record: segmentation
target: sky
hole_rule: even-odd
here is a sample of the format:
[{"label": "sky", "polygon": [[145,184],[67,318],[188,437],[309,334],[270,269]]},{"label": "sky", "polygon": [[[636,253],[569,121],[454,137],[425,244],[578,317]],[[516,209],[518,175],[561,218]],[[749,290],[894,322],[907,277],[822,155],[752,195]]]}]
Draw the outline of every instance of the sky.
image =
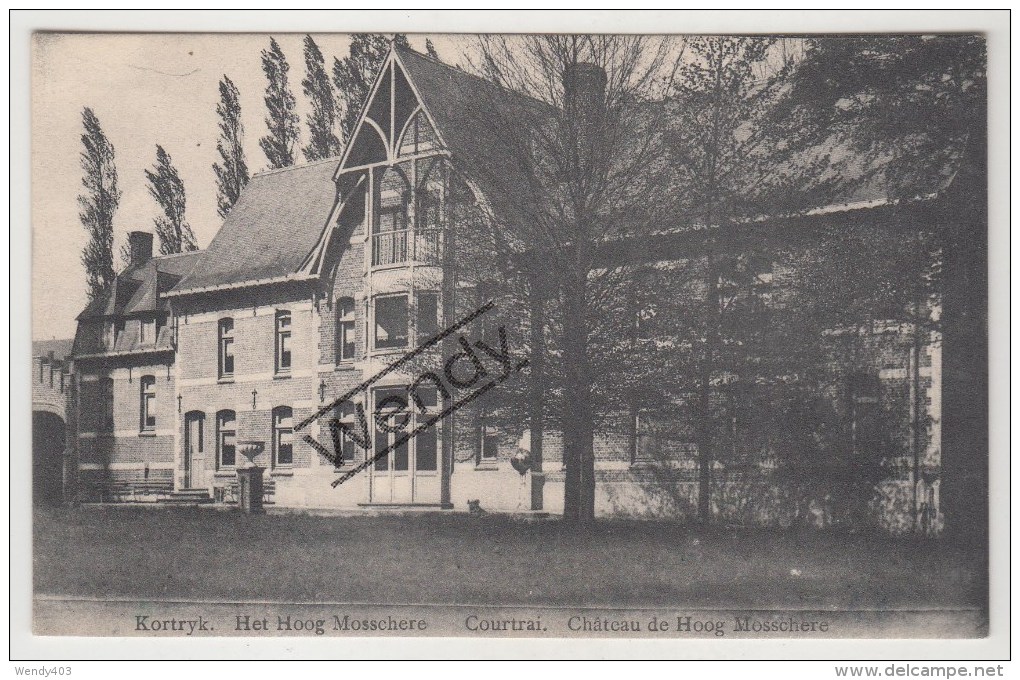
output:
[{"label": "sky", "polygon": [[[261,68],[260,51],[268,46],[270,34],[37,34],[33,37],[31,158],[32,162],[32,339],[73,338],[76,316],[86,306],[85,273],[79,257],[88,237],[78,218],[77,196],[82,191],[80,162],[83,107],[92,107],[115,150],[121,200],[115,216],[115,265],[120,266],[119,250],[130,230],[152,231],[158,207],[147,191],[144,170],[154,165],[156,144],[162,145],[172,158],[186,188],[187,216],[200,248],[206,247],[221,224],[216,211],[215,178],[211,165],[220,158],[216,152],[218,83],[225,73],[240,91],[247,161],[251,174],[268,167],[257,140],[266,133],[264,95],[266,80]],[[274,34],[290,64],[290,86],[297,99],[303,135],[306,107],[300,84],[304,71],[301,34]],[[464,37],[408,35],[412,47],[424,53],[426,37],[431,37],[442,59],[457,64],[466,43]],[[342,58],[348,53],[349,37],[344,34],[312,34],[330,69],[334,55]]]}]

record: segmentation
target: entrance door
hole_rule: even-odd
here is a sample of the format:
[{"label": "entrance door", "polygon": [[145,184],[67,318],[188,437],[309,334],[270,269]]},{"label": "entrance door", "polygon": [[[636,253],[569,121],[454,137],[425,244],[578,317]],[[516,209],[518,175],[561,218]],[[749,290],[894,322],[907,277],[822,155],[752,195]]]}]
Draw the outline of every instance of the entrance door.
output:
[{"label": "entrance door", "polygon": [[189,412],[185,417],[184,470],[184,488],[198,488],[206,485],[204,443],[204,427],[205,415],[201,412]]},{"label": "entrance door", "polygon": [[422,400],[428,412],[424,413],[413,403],[408,404],[407,388],[382,388],[374,391],[373,428],[373,447],[376,454],[387,451],[385,455],[376,459],[372,467],[371,490],[371,502],[399,504],[433,504],[439,502],[440,490],[438,468],[439,423],[406,440],[406,436],[427,420],[435,405],[434,393]]}]

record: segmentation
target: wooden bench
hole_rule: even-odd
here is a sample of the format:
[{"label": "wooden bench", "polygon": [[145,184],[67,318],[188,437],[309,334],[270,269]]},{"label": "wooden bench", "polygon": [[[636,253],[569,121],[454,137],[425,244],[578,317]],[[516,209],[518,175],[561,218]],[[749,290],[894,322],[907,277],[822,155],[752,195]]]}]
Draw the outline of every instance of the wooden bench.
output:
[{"label": "wooden bench", "polygon": [[119,479],[106,482],[99,482],[88,485],[89,491],[102,502],[137,502],[140,496],[155,496],[157,500],[161,497],[171,494],[174,489],[173,479]]},{"label": "wooden bench", "polygon": [[150,495],[158,497],[168,495],[172,493],[174,489],[174,484],[172,479],[147,479],[136,481],[131,483],[132,489],[135,496],[142,495]]},{"label": "wooden bench", "polygon": [[[239,482],[233,481],[222,486],[214,487],[214,496],[217,500],[221,499],[223,503],[231,505],[239,503],[240,490]],[[263,481],[263,505],[271,505],[275,503],[272,499],[276,491],[276,484],[275,480],[270,479]]]}]

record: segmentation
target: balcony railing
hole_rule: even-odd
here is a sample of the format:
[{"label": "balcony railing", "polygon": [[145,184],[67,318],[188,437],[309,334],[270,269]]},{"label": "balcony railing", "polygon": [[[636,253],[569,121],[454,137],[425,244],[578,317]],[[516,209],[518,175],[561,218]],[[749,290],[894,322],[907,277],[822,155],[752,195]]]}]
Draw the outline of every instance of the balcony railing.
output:
[{"label": "balcony railing", "polygon": [[412,261],[439,265],[441,253],[441,229],[420,229],[391,231],[373,234],[372,241],[372,266],[383,266]]}]

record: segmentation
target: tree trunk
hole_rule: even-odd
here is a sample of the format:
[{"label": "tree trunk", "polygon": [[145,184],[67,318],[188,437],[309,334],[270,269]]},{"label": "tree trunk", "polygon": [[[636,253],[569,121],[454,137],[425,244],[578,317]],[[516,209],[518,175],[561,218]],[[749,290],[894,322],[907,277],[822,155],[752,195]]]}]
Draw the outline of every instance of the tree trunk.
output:
[{"label": "tree trunk", "polygon": [[698,452],[698,520],[704,523],[710,522],[712,518],[711,499],[712,465],[714,458],[714,440],[711,407],[712,378],[716,350],[719,338],[719,273],[714,253],[709,253],[706,299],[705,303],[706,321],[706,333],[704,351],[698,385],[698,395],[696,436]]},{"label": "tree trunk", "polygon": [[711,521],[711,489],[713,450],[710,404],[711,388],[710,378],[711,372],[711,363],[706,359],[706,366],[703,370],[699,386],[696,433],[698,453],[698,520],[706,524]]},{"label": "tree trunk", "polygon": [[543,440],[544,431],[545,389],[545,342],[544,331],[545,319],[543,282],[534,274],[531,280],[530,301],[530,341],[531,345],[530,362],[530,398],[529,413],[531,468],[531,509],[537,511],[543,510],[544,501]]},{"label": "tree trunk", "polygon": [[566,466],[564,509],[564,519],[587,525],[594,520],[595,490],[593,441],[593,415],[585,303],[585,280],[572,276],[564,287],[563,357],[565,377],[563,396],[563,438],[564,459]]}]

